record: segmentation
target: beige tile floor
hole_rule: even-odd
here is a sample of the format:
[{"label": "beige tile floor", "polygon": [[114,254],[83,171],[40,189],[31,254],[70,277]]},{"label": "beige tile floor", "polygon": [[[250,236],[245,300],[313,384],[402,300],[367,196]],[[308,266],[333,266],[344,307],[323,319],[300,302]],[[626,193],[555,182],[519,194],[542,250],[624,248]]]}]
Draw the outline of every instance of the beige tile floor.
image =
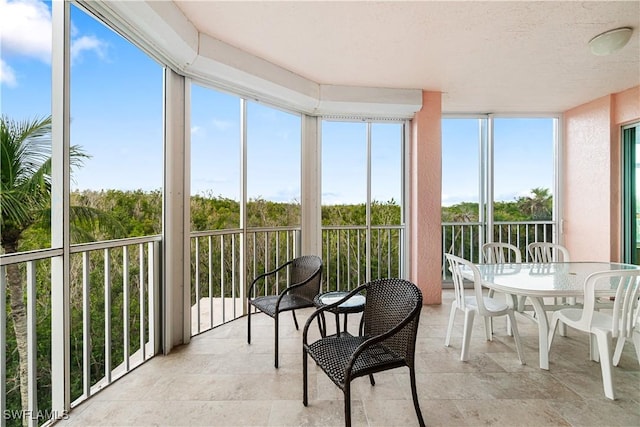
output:
[{"label": "beige tile floor", "polygon": [[[246,319],[241,319],[194,337],[189,345],[179,347],[166,356],[157,356],[71,411],[69,419],[56,425],[96,426],[206,425],[210,426],[344,426],[342,393],[310,362],[309,407],[302,405],[301,331],[296,331],[288,313],[282,320],[280,369],[273,368],[273,320],[259,313],[254,319],[251,346],[246,343]],[[557,337],[551,351],[549,372],[538,368],[537,326],[521,317],[518,322],[525,348],[527,365],[519,365],[512,337],[506,336],[505,321],[496,320],[494,341],[485,341],[481,321],[475,324],[469,362],[459,361],[463,316],[458,317],[451,348],[443,346],[452,291],[444,290],[442,306],[425,306],[422,311],[417,342],[417,385],[422,412],[427,425],[456,426],[498,425],[503,426],[640,426],[640,367],[631,343],[627,343],[619,367],[615,368],[615,387],[619,397],[616,401],[607,400],[603,393],[599,363],[588,361],[588,340],[585,334],[570,330],[567,337]],[[352,420],[354,426],[415,426],[417,422],[411,398],[407,368],[402,368],[376,375],[376,387],[371,387],[366,377],[354,381],[352,399]],[[358,314],[349,317],[350,329],[358,324]],[[298,320],[304,322],[309,312],[299,312]]]}]

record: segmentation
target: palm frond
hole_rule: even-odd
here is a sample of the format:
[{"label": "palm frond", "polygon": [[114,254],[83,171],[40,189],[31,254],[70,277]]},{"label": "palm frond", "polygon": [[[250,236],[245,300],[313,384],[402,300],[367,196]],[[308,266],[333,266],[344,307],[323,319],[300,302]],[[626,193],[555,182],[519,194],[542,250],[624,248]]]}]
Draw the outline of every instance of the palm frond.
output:
[{"label": "palm frond", "polygon": [[[20,121],[13,120],[2,114],[0,118],[0,225],[11,223],[13,227],[21,232],[39,220],[50,221],[50,216],[42,213],[50,209],[51,203],[51,170],[52,166],[51,157],[52,152],[51,141],[51,116]],[[80,167],[85,159],[89,157],[78,145],[70,147],[70,163],[72,168]]]},{"label": "palm frond", "polygon": [[2,177],[5,184],[20,184],[31,177],[51,156],[51,116],[44,118],[38,118],[30,120],[18,121],[13,120],[3,115],[0,119],[0,136],[2,144]]},{"label": "palm frond", "polygon": [[25,198],[21,192],[5,191],[0,190],[0,228],[4,228],[8,222],[18,225],[27,222],[29,217],[29,212],[31,209],[31,198]]}]

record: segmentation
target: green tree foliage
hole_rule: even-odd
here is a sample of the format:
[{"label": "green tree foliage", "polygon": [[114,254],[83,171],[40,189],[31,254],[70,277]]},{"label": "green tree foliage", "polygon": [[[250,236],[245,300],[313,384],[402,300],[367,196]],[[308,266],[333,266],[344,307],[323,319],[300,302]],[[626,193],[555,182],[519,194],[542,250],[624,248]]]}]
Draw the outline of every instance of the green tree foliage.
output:
[{"label": "green tree foliage", "polygon": [[72,192],[71,197],[71,205],[89,208],[96,211],[109,213],[109,221],[111,225],[117,224],[117,227],[111,227],[101,230],[93,230],[91,241],[107,240],[117,238],[161,234],[162,200],[162,195],[160,191],[143,192],[142,190],[128,191],[111,190],[93,191],[86,190],[81,192]]},{"label": "green tree foliage", "polygon": [[257,198],[249,201],[247,205],[247,223],[248,227],[265,227],[288,226],[300,226],[301,220],[301,212],[299,203],[278,203],[265,200],[261,198]]},{"label": "green tree foliage", "polygon": [[[534,188],[528,196],[519,197],[512,201],[499,201],[494,203],[493,208],[494,225],[493,230],[493,241],[503,241],[508,238],[512,244],[524,249],[528,239],[535,236],[539,239],[545,236],[552,237],[552,221],[553,199],[549,190],[544,188]],[[442,223],[453,224],[446,228],[443,238],[443,246],[446,252],[455,253],[468,259],[479,261],[479,255],[477,247],[482,229],[479,220],[479,203],[463,202],[455,205],[442,207]],[[460,244],[464,239],[465,245]]]},{"label": "green tree foliage", "polygon": [[[552,219],[553,203],[553,198],[549,190],[545,188],[533,188],[529,196],[525,196],[519,197],[513,201],[498,201],[494,203],[493,208],[494,220],[504,222],[541,221],[548,221]],[[479,212],[478,203],[468,202],[462,202],[455,205],[442,207],[442,222],[454,222],[459,223],[479,221]]]},{"label": "green tree foliage", "polygon": [[321,209],[322,211],[322,226],[328,226],[355,225],[361,225],[365,224],[366,216],[366,208],[365,204],[355,204],[351,205],[323,205]]},{"label": "green tree foliage", "polygon": [[478,215],[479,211],[478,207],[478,203],[467,202],[463,202],[458,204],[446,207],[442,207],[442,222],[456,222],[460,223],[471,222],[477,222],[479,219]]},{"label": "green tree foliage", "polygon": [[217,230],[228,229],[234,229],[240,227],[240,206],[238,202],[228,198],[196,195],[191,197],[191,222],[193,231]]}]

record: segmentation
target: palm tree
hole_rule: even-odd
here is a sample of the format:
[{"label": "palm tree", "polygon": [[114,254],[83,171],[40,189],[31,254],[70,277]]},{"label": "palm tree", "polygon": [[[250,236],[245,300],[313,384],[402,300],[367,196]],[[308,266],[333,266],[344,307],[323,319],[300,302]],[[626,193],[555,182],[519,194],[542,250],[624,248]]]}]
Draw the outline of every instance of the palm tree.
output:
[{"label": "palm tree", "polygon": [[[50,224],[51,196],[51,116],[22,121],[15,121],[3,115],[0,119],[0,240],[2,253],[8,254],[18,252],[23,233],[32,226]],[[23,410],[28,408],[27,376],[27,322],[22,277],[17,264],[10,264],[6,266],[7,288],[10,304],[10,313],[14,330],[19,359],[19,371],[21,402]],[[71,166],[79,166],[87,156],[77,147],[71,147]]]},{"label": "palm tree", "polygon": [[520,206],[521,211],[529,213],[534,220],[541,220],[550,219],[552,215],[552,209],[553,197],[550,193],[549,189],[545,188],[534,188],[531,190],[532,196],[520,197],[517,201]]}]

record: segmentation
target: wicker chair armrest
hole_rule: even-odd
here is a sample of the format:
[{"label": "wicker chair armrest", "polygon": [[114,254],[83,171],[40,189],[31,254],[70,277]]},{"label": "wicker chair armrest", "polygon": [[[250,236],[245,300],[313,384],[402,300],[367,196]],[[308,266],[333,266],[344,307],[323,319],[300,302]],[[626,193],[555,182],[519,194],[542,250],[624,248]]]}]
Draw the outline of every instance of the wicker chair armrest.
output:
[{"label": "wicker chair armrest", "polygon": [[247,290],[247,295],[249,296],[257,283],[264,278],[274,274],[285,268],[293,262],[293,260],[292,260],[285,263],[273,270],[265,273],[261,274],[255,278],[249,286]]}]

